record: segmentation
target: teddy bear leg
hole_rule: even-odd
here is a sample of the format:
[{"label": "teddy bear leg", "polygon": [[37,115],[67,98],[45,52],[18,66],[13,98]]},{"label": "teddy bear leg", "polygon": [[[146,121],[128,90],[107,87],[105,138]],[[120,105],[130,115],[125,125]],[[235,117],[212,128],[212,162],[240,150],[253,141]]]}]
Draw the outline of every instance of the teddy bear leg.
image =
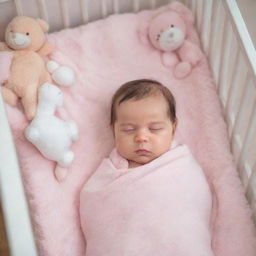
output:
[{"label": "teddy bear leg", "polygon": [[190,63],[188,62],[182,62],[180,63],[175,67],[174,72],[174,76],[179,79],[186,77],[191,71],[192,67]]},{"label": "teddy bear leg", "polygon": [[12,106],[16,106],[18,101],[18,97],[13,91],[8,88],[2,87],[2,94],[5,101],[6,102],[10,105]]},{"label": "teddy bear leg", "polygon": [[37,97],[37,88],[36,86],[32,87],[32,86],[28,88],[28,89],[25,93],[25,94],[22,98],[22,103],[24,108],[25,114],[28,120],[32,120],[34,117],[36,113]]},{"label": "teddy bear leg", "polygon": [[65,167],[69,166],[72,162],[74,158],[74,153],[71,151],[66,151],[63,155],[61,159],[58,162],[59,165],[63,167]]},{"label": "teddy bear leg", "polygon": [[71,136],[72,141],[74,141],[78,140],[78,135],[79,137],[78,133],[78,129],[77,124],[73,121],[68,121],[67,124],[69,131],[69,132]]},{"label": "teddy bear leg", "polygon": [[40,81],[39,82],[40,85],[43,85],[45,83],[52,83],[52,79],[50,73],[49,72],[45,70],[42,76],[41,77]]}]

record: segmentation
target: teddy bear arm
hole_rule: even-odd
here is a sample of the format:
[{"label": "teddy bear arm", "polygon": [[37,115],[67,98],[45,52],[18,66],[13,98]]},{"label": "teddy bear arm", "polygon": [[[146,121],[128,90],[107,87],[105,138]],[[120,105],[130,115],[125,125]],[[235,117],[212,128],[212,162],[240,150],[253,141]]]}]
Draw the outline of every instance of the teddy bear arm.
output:
[{"label": "teddy bear arm", "polygon": [[2,91],[3,97],[5,101],[6,102],[10,105],[12,106],[16,106],[18,101],[18,97],[12,90],[8,88],[2,87]]},{"label": "teddy bear arm", "polygon": [[181,61],[185,62],[189,62],[193,66],[197,65],[198,62],[202,59],[203,55],[199,47],[196,45],[186,40],[183,44],[183,46],[179,49],[178,53],[181,60]]},{"label": "teddy bear arm", "polygon": [[52,52],[54,47],[48,42],[43,43],[45,44],[36,52],[41,56],[46,56]]},{"label": "teddy bear arm", "polygon": [[178,58],[175,53],[169,52],[164,52],[162,55],[162,62],[165,66],[170,67],[174,66],[175,65],[179,62]]},{"label": "teddy bear arm", "polygon": [[0,42],[0,51],[12,51],[5,42]]}]

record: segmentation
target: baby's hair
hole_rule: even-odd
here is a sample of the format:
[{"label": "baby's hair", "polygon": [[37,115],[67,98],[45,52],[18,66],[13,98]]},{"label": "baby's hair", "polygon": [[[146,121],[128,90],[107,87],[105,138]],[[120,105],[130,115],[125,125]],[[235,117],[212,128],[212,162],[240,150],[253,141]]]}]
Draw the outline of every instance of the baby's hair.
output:
[{"label": "baby's hair", "polygon": [[132,99],[137,100],[159,93],[161,93],[166,100],[168,104],[168,114],[172,123],[175,123],[177,119],[176,116],[176,104],[175,99],[170,90],[159,82],[154,80],[146,79],[138,79],[140,80],[136,80],[130,81],[124,84],[117,90],[112,99],[111,110],[111,120],[110,122],[112,126],[115,122],[116,120],[116,106],[121,104],[123,102]]}]

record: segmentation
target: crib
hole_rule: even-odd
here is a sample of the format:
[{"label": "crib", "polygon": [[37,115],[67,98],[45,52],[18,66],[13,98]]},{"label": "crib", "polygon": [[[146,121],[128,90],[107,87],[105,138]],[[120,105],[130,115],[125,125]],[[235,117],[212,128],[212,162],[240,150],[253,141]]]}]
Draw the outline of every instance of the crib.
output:
[{"label": "crib", "polygon": [[[254,213],[254,221],[256,222],[256,95],[256,53],[245,24],[235,0],[184,0],[183,2],[192,10],[196,18],[196,26],[200,36],[202,47],[208,58],[216,84],[225,120],[227,124],[231,151],[232,151],[239,175],[244,187],[244,192]],[[116,0],[105,0],[89,1],[85,0],[75,1],[62,0],[58,1],[27,1],[17,0],[13,1],[0,0],[0,9],[1,39],[3,39],[3,32],[6,25],[14,15],[26,15],[45,19],[50,25],[51,31],[56,31],[65,28],[73,27],[99,19],[115,13],[137,12],[144,9],[152,9],[170,2],[166,0],[132,0],[128,1]],[[2,97],[0,96],[0,193],[11,256],[26,255],[32,256],[37,254],[29,213],[19,168],[19,164],[11,134]]]}]

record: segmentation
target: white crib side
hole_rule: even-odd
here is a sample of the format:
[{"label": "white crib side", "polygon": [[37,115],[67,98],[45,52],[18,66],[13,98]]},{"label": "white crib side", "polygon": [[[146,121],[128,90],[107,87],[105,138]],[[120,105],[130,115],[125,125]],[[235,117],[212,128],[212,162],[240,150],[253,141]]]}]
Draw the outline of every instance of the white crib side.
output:
[{"label": "white crib side", "polygon": [[0,122],[1,126],[0,131],[0,199],[4,215],[4,219],[7,230],[8,241],[11,255],[28,255],[33,256],[37,254],[29,213],[24,191],[15,149],[12,139],[10,128],[6,116],[2,96],[0,92]]},{"label": "white crib side", "polygon": [[229,137],[231,148],[238,171],[243,184],[245,193],[254,213],[254,220],[256,224],[256,52],[253,44],[236,2],[233,0],[210,0],[206,1],[200,0],[193,0],[191,1],[186,1],[188,5],[193,11],[196,17],[196,24],[201,37],[202,46],[207,55],[217,87],[219,96],[223,107],[223,112],[228,128]]}]

